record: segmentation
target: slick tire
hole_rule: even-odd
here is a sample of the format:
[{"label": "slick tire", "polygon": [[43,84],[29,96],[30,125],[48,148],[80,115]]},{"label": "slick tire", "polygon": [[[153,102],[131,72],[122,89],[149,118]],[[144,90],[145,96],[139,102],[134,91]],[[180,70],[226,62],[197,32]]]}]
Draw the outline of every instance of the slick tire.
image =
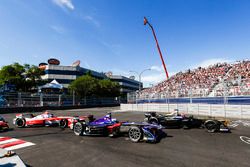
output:
[{"label": "slick tire", "polygon": [[142,131],[139,127],[133,126],[129,129],[128,133],[129,139],[133,142],[138,142],[142,139],[143,135],[143,132]]},{"label": "slick tire", "polygon": [[21,128],[25,127],[26,121],[24,118],[17,118],[15,122],[16,126],[16,127]]},{"label": "slick tire", "polygon": [[66,119],[61,119],[59,123],[59,127],[64,129],[65,128],[69,127],[68,126],[68,120]]},{"label": "slick tire", "polygon": [[79,122],[77,122],[74,127],[74,131],[75,135],[80,136],[82,136],[83,135],[84,127],[83,123]]},{"label": "slick tire", "polygon": [[207,130],[207,132],[212,133],[216,132],[218,130],[218,126],[216,122],[214,121],[207,121],[207,123],[206,121],[204,125]]}]

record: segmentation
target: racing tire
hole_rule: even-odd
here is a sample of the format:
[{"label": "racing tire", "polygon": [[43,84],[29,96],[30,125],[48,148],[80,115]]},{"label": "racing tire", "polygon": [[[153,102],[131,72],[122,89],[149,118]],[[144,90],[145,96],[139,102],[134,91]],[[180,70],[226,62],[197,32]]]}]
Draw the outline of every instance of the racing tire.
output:
[{"label": "racing tire", "polygon": [[143,132],[142,131],[139,127],[133,126],[129,129],[128,133],[129,139],[133,142],[138,142],[142,139],[143,135]]},{"label": "racing tire", "polygon": [[83,135],[84,127],[83,123],[79,122],[77,122],[74,126],[74,131],[75,135],[80,136],[82,136]]},{"label": "racing tire", "polygon": [[16,127],[21,128],[25,127],[26,123],[26,120],[23,118],[17,118],[15,122]]},{"label": "racing tire", "polygon": [[216,132],[218,129],[217,123],[214,121],[207,121],[207,123],[206,121],[204,125],[207,130],[207,132],[212,133]]},{"label": "racing tire", "polygon": [[59,123],[59,127],[62,128],[67,128],[68,126],[68,120],[66,119],[61,119]]},{"label": "racing tire", "polygon": [[149,123],[152,124],[158,125],[159,123],[157,119],[155,118],[151,118],[153,119],[149,119]]}]

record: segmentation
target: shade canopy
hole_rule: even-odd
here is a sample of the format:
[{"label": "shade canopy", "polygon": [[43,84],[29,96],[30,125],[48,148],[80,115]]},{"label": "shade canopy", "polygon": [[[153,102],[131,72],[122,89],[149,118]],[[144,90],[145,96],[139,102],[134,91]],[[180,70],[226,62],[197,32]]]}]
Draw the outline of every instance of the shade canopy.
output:
[{"label": "shade canopy", "polygon": [[38,88],[41,90],[42,89],[63,89],[63,86],[60,84],[54,79],[54,80],[49,83],[46,84]]}]

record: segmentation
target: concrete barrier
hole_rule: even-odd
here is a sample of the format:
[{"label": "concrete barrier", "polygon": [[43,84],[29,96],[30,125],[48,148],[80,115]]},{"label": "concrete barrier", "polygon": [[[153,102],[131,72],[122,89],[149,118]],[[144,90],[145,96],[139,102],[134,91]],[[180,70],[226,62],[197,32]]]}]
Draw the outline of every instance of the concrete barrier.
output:
[{"label": "concrete barrier", "polygon": [[180,113],[188,114],[193,115],[203,116],[218,117],[229,118],[246,119],[250,119],[250,105],[231,105],[211,104],[169,104],[149,103],[145,103],[143,104],[122,104],[120,105],[120,109],[126,111],[139,111],[148,112],[152,111],[159,112],[172,112],[176,109],[178,109]]},{"label": "concrete barrier", "polygon": [[241,114],[242,118],[250,119],[250,105],[242,105],[241,108]]}]

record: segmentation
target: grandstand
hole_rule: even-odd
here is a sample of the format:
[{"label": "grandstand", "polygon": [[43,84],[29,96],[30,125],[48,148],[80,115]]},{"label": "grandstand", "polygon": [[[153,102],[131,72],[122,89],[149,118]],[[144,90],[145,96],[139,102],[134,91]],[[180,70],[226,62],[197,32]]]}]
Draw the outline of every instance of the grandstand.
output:
[{"label": "grandstand", "polygon": [[250,60],[245,60],[243,61],[239,61],[232,63],[219,63],[212,65],[208,67],[199,67],[195,69],[191,70],[189,69],[184,72],[180,72],[170,77],[169,79],[162,82],[153,87],[145,89],[140,92],[136,93],[136,99],[157,99],[170,98],[203,97],[213,97],[236,96],[246,96],[250,95]]}]

